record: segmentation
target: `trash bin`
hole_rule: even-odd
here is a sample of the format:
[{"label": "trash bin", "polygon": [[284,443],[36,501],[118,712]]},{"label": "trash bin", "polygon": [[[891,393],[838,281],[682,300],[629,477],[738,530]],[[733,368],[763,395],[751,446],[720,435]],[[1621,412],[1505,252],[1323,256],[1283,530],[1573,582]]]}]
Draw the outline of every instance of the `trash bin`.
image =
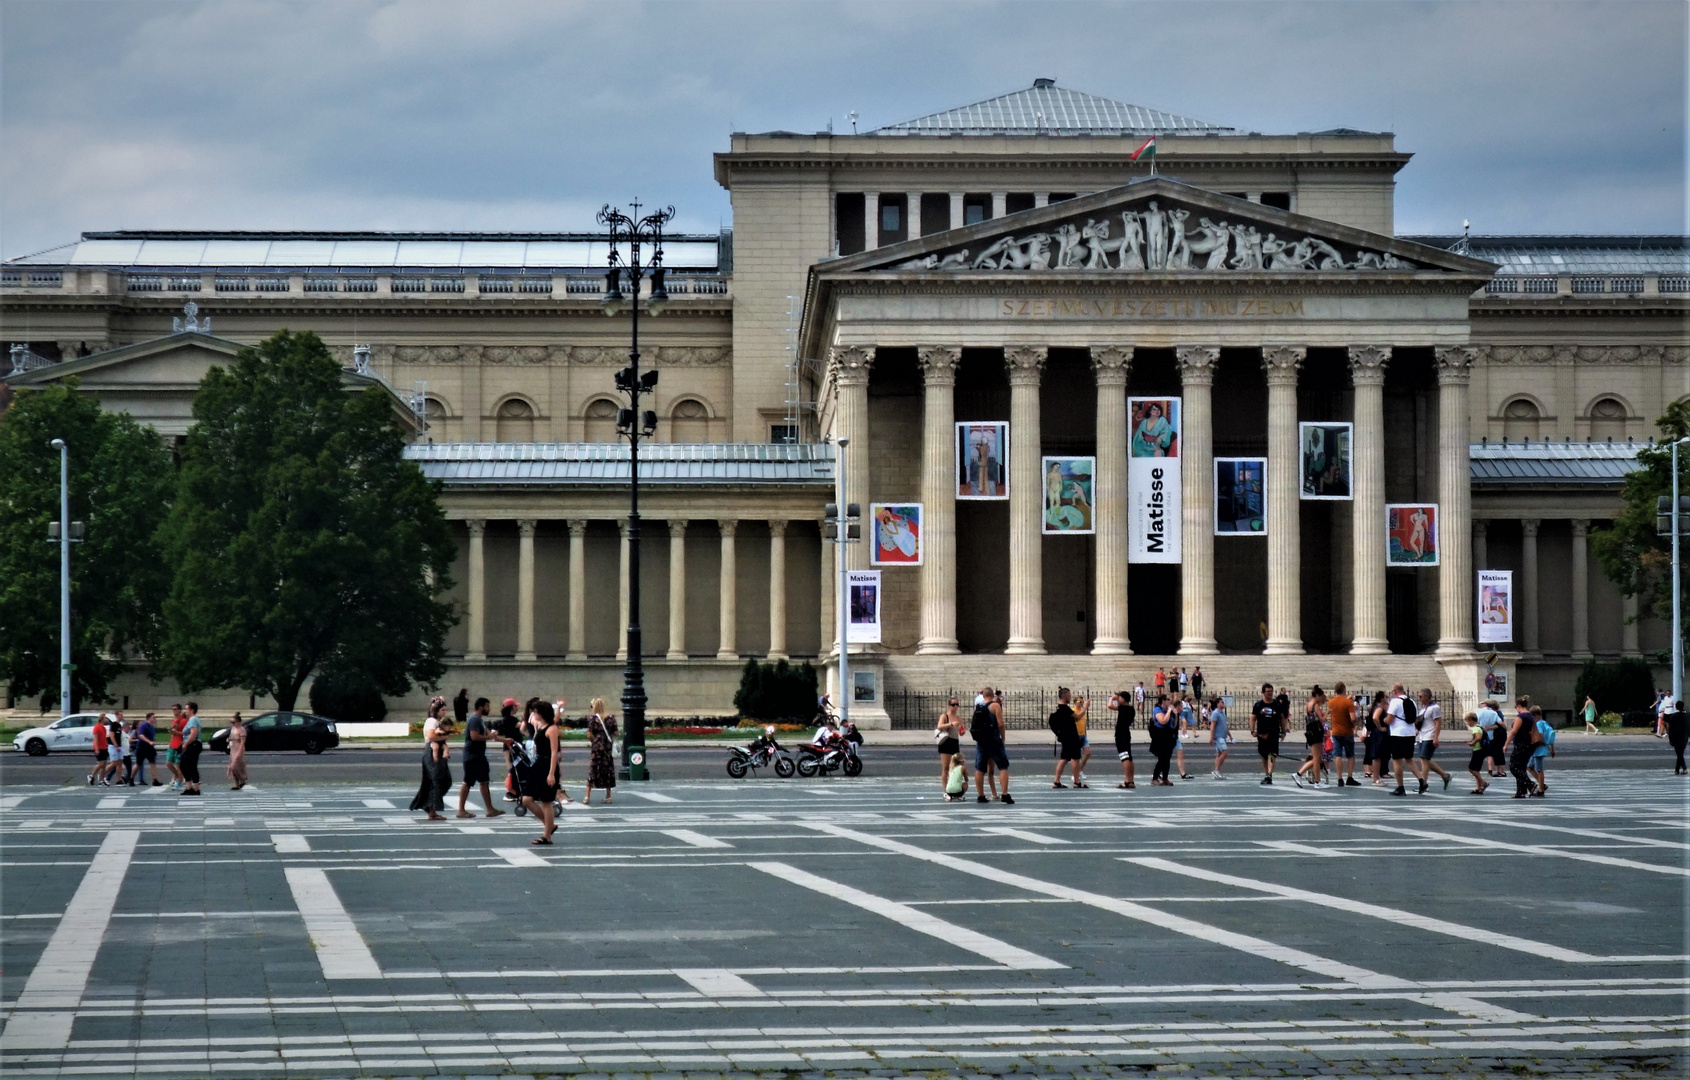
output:
[{"label": "trash bin", "polygon": [[632,781],[643,781],[648,779],[646,764],[646,747],[637,745],[627,747],[626,758],[628,766],[628,779]]}]

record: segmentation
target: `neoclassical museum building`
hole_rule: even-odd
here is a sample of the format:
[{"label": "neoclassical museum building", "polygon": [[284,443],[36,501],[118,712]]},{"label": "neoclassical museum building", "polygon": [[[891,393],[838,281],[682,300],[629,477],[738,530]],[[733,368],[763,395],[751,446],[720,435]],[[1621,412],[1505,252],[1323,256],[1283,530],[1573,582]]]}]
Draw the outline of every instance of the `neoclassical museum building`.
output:
[{"label": "neoclassical museum building", "polygon": [[[835,658],[841,576],[821,519],[839,484],[864,513],[863,541],[842,548],[851,579],[852,705],[868,721],[904,720],[911,694],[995,684],[1013,693],[1060,682],[1102,693],[1177,667],[1203,666],[1209,686],[1245,692],[1257,681],[1424,685],[1471,700],[1489,673],[1561,710],[1584,659],[1659,654],[1669,635],[1601,575],[1588,541],[1618,510],[1621,481],[1666,404],[1689,394],[1690,240],[1682,236],[1402,236],[1394,231],[1393,192],[1410,159],[1390,134],[1343,129],[1266,136],[1095,96],[1039,79],[1028,89],[859,134],[735,133],[713,168],[733,201],[733,229],[668,239],[668,303],[640,324],[643,361],[658,369],[656,436],[643,453],[643,622],[655,715],[725,715],[745,657]],[[388,393],[459,537],[448,692],[616,697],[626,605],[627,446],[618,440],[614,372],[626,362],[630,314],[603,305],[606,242],[599,234],[119,232],[4,263],[0,302],[14,391],[75,375],[83,390],[180,438],[203,372],[283,327],[316,330],[346,362],[350,378]],[[119,690],[149,708],[170,692],[136,672]]]}]

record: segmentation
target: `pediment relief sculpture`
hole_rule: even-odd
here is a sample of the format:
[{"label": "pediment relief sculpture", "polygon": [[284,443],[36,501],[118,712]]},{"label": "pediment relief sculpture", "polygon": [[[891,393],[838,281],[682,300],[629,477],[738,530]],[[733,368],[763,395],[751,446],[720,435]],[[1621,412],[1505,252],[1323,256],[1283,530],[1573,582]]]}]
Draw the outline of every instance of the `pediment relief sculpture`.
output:
[{"label": "pediment relief sculpture", "polygon": [[1393,254],[1353,247],[1346,251],[1319,237],[1257,227],[1261,223],[1230,220],[1214,212],[1194,209],[1152,198],[1139,209],[1126,209],[1059,223],[1053,228],[1000,237],[975,254],[964,248],[897,263],[893,270],[972,270],[1023,271],[1058,270],[1131,272],[1146,271],[1285,271],[1414,270],[1420,267]]}]

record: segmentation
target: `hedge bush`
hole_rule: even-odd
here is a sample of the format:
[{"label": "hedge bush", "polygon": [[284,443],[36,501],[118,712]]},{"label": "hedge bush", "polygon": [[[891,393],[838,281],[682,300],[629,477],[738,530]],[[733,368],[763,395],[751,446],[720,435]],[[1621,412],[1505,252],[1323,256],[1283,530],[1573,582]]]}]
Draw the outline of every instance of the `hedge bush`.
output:
[{"label": "hedge bush", "polygon": [[1573,702],[1575,710],[1581,709],[1586,696],[1593,698],[1600,713],[1615,712],[1624,713],[1652,708],[1655,696],[1653,675],[1646,661],[1634,658],[1608,662],[1587,660],[1575,685]]},{"label": "hedge bush", "polygon": [[330,671],[319,672],[308,694],[311,712],[342,723],[371,723],[383,721],[388,710],[380,692],[373,683],[361,677],[344,675]]},{"label": "hedge bush", "polygon": [[734,704],[740,716],[757,720],[807,720],[815,714],[817,700],[817,671],[807,662],[795,665],[783,660],[770,664],[748,659],[744,667],[739,688],[734,697]]}]

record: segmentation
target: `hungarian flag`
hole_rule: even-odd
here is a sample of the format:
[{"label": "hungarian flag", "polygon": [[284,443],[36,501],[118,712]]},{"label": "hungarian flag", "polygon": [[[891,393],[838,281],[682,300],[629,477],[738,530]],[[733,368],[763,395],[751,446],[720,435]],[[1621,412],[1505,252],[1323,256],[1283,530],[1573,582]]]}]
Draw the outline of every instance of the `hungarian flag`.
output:
[{"label": "hungarian flag", "polygon": [[1143,156],[1147,155],[1153,158],[1156,152],[1156,139],[1153,135],[1137,148],[1130,156],[1130,160],[1137,161]]}]

